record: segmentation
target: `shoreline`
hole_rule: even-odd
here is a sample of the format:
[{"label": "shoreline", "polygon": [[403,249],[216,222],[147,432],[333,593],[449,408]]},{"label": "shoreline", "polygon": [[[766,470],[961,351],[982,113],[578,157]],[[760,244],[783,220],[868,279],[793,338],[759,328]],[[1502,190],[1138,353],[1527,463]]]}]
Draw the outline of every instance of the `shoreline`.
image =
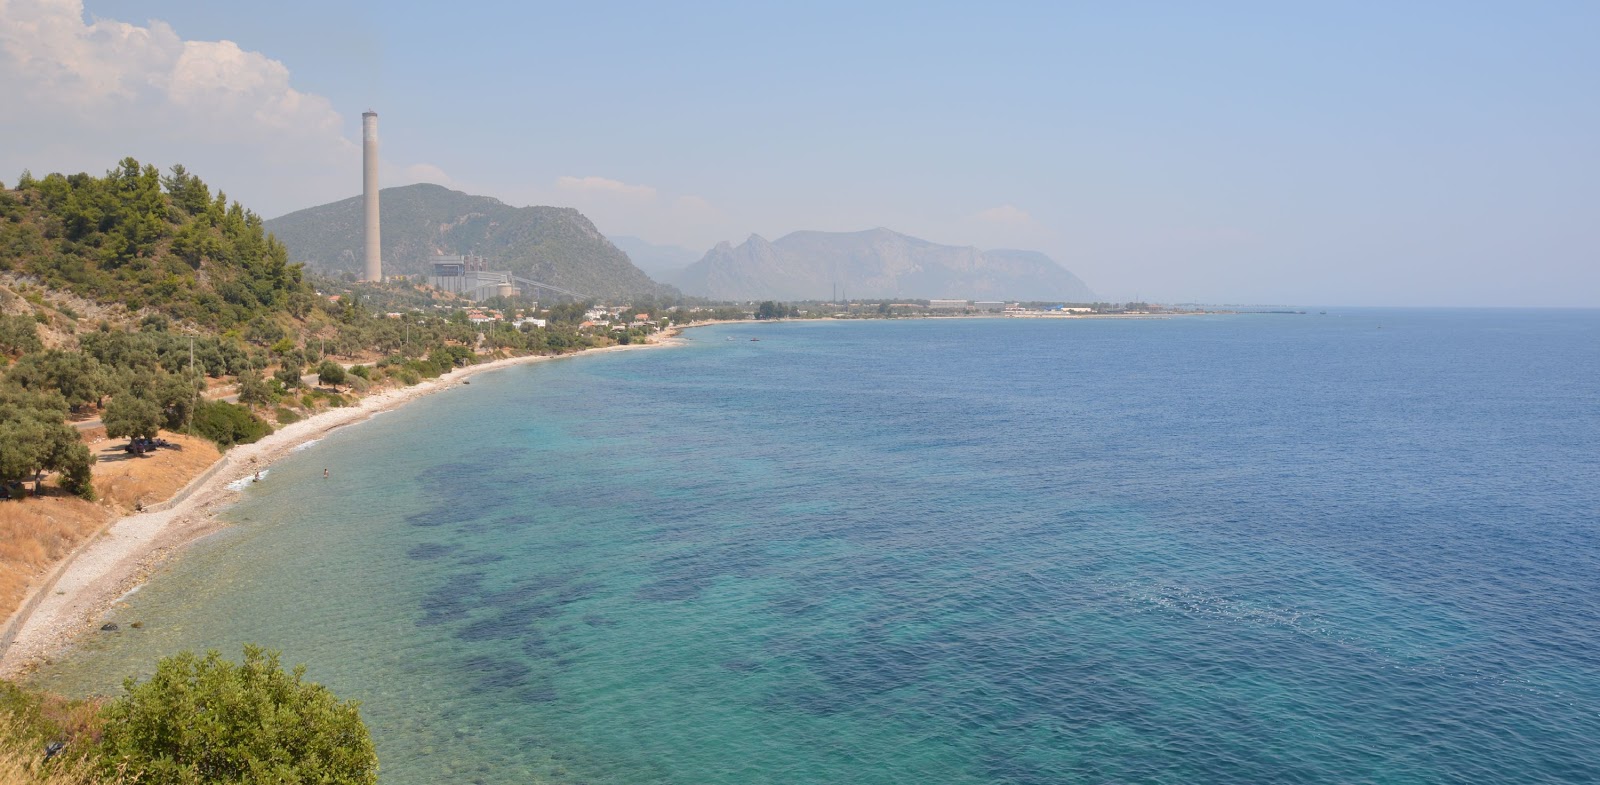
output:
[{"label": "shoreline", "polygon": [[292,453],[297,448],[342,427],[364,422],[374,415],[455,386],[474,375],[516,366],[603,353],[683,345],[682,330],[722,322],[702,322],[669,328],[647,343],[594,348],[566,354],[511,357],[469,366],[419,384],[368,395],[353,406],[331,409],[283,427],[254,443],[232,447],[218,461],[170,499],[154,505],[152,509],[120,517],[65,558],[52,575],[26,597],[6,626],[15,628],[15,636],[0,654],[0,679],[21,678],[66,650],[79,635],[91,629],[117,602],[146,582],[167,560],[200,539],[228,526],[217,517],[243,493],[228,487]]}]

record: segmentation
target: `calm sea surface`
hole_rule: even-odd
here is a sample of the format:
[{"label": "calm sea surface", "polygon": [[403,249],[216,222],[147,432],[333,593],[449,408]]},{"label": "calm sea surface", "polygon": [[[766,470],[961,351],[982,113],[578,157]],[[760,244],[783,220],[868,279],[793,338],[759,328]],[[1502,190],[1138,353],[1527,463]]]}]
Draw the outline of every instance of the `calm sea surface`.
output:
[{"label": "calm sea surface", "polygon": [[1330,310],[1327,315],[1234,315],[1155,320],[968,320],[740,325],[692,330],[682,348],[580,358],[499,372],[337,433],[279,464],[228,514],[238,525],[198,546],[115,613],[121,633],[93,633],[84,649],[40,677],[60,689],[106,692],[171,651],[265,643],[365,708],[387,783],[1600,783],[1600,312]]}]

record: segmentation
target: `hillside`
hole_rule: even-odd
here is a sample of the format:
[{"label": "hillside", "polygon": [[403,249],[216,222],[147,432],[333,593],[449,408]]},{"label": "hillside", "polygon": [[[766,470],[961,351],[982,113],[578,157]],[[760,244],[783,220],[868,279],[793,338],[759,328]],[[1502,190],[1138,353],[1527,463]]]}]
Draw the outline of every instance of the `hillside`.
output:
[{"label": "hillside", "polygon": [[107,316],[151,310],[205,327],[226,329],[265,315],[293,311],[302,315],[312,307],[314,295],[302,279],[300,267],[289,264],[286,249],[263,231],[261,218],[216,192],[178,165],[165,177],[157,168],[128,158],[101,178],[85,174],[51,174],[39,180],[24,172],[15,190],[0,190],[0,273],[26,276],[50,289],[69,293],[107,307]]},{"label": "hillside", "polygon": [[900,298],[923,299],[935,298],[1094,301],[1097,297],[1080,279],[1040,252],[1011,250],[983,251],[976,248],[940,245],[881,228],[855,233],[800,231],[771,242],[754,235],[738,247],[724,241],[672,280],[687,294],[727,300],[786,299],[829,299],[837,286],[839,294],[860,299]]},{"label": "hillside", "polygon": [[[471,195],[432,184],[418,184],[381,190],[383,256],[386,274],[426,274],[433,255],[470,253],[488,258],[491,269],[508,269],[529,278],[604,299],[624,299],[644,295],[665,296],[676,292],[650,279],[575,209],[543,206],[516,208],[489,197]],[[324,273],[359,272],[361,266],[363,199],[352,198],[299,211],[267,221],[265,227],[287,246],[290,258]]]}]

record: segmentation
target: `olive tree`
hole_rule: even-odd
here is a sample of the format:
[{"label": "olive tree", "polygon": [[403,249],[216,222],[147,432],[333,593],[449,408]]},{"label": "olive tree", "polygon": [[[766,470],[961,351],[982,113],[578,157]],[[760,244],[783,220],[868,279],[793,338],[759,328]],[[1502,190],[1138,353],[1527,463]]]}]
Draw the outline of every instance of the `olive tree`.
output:
[{"label": "olive tree", "polygon": [[318,376],[319,384],[327,385],[335,387],[346,382],[346,370],[341,364],[331,360],[324,360],[318,368]]},{"label": "olive tree", "polygon": [[155,438],[164,420],[162,408],[155,402],[129,394],[114,396],[101,417],[108,436],[112,438]]}]

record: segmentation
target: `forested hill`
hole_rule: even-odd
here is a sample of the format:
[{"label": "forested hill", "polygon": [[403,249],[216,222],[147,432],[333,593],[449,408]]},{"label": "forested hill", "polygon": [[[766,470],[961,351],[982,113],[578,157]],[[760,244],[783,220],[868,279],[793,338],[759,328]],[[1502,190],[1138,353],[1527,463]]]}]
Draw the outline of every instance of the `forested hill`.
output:
[{"label": "forested hill", "polygon": [[[489,197],[472,195],[431,184],[418,184],[381,190],[381,228],[385,274],[426,274],[433,255],[469,253],[485,257],[491,269],[508,269],[529,278],[604,299],[622,300],[640,296],[676,295],[675,291],[650,279],[575,209],[544,206],[516,208]],[[352,198],[303,210],[267,221],[265,226],[288,246],[290,258],[324,273],[361,272],[363,239],[363,203],[361,197]]]},{"label": "forested hill", "polygon": [[227,329],[271,313],[295,312],[303,316],[314,304],[315,295],[302,278],[300,266],[290,264],[285,247],[265,232],[262,219],[177,165],[166,175],[129,157],[103,176],[51,174],[37,179],[25,172],[14,189],[0,189],[0,271],[31,276],[47,287],[67,291],[97,303],[123,305],[130,313],[150,309],[212,329]]}]

